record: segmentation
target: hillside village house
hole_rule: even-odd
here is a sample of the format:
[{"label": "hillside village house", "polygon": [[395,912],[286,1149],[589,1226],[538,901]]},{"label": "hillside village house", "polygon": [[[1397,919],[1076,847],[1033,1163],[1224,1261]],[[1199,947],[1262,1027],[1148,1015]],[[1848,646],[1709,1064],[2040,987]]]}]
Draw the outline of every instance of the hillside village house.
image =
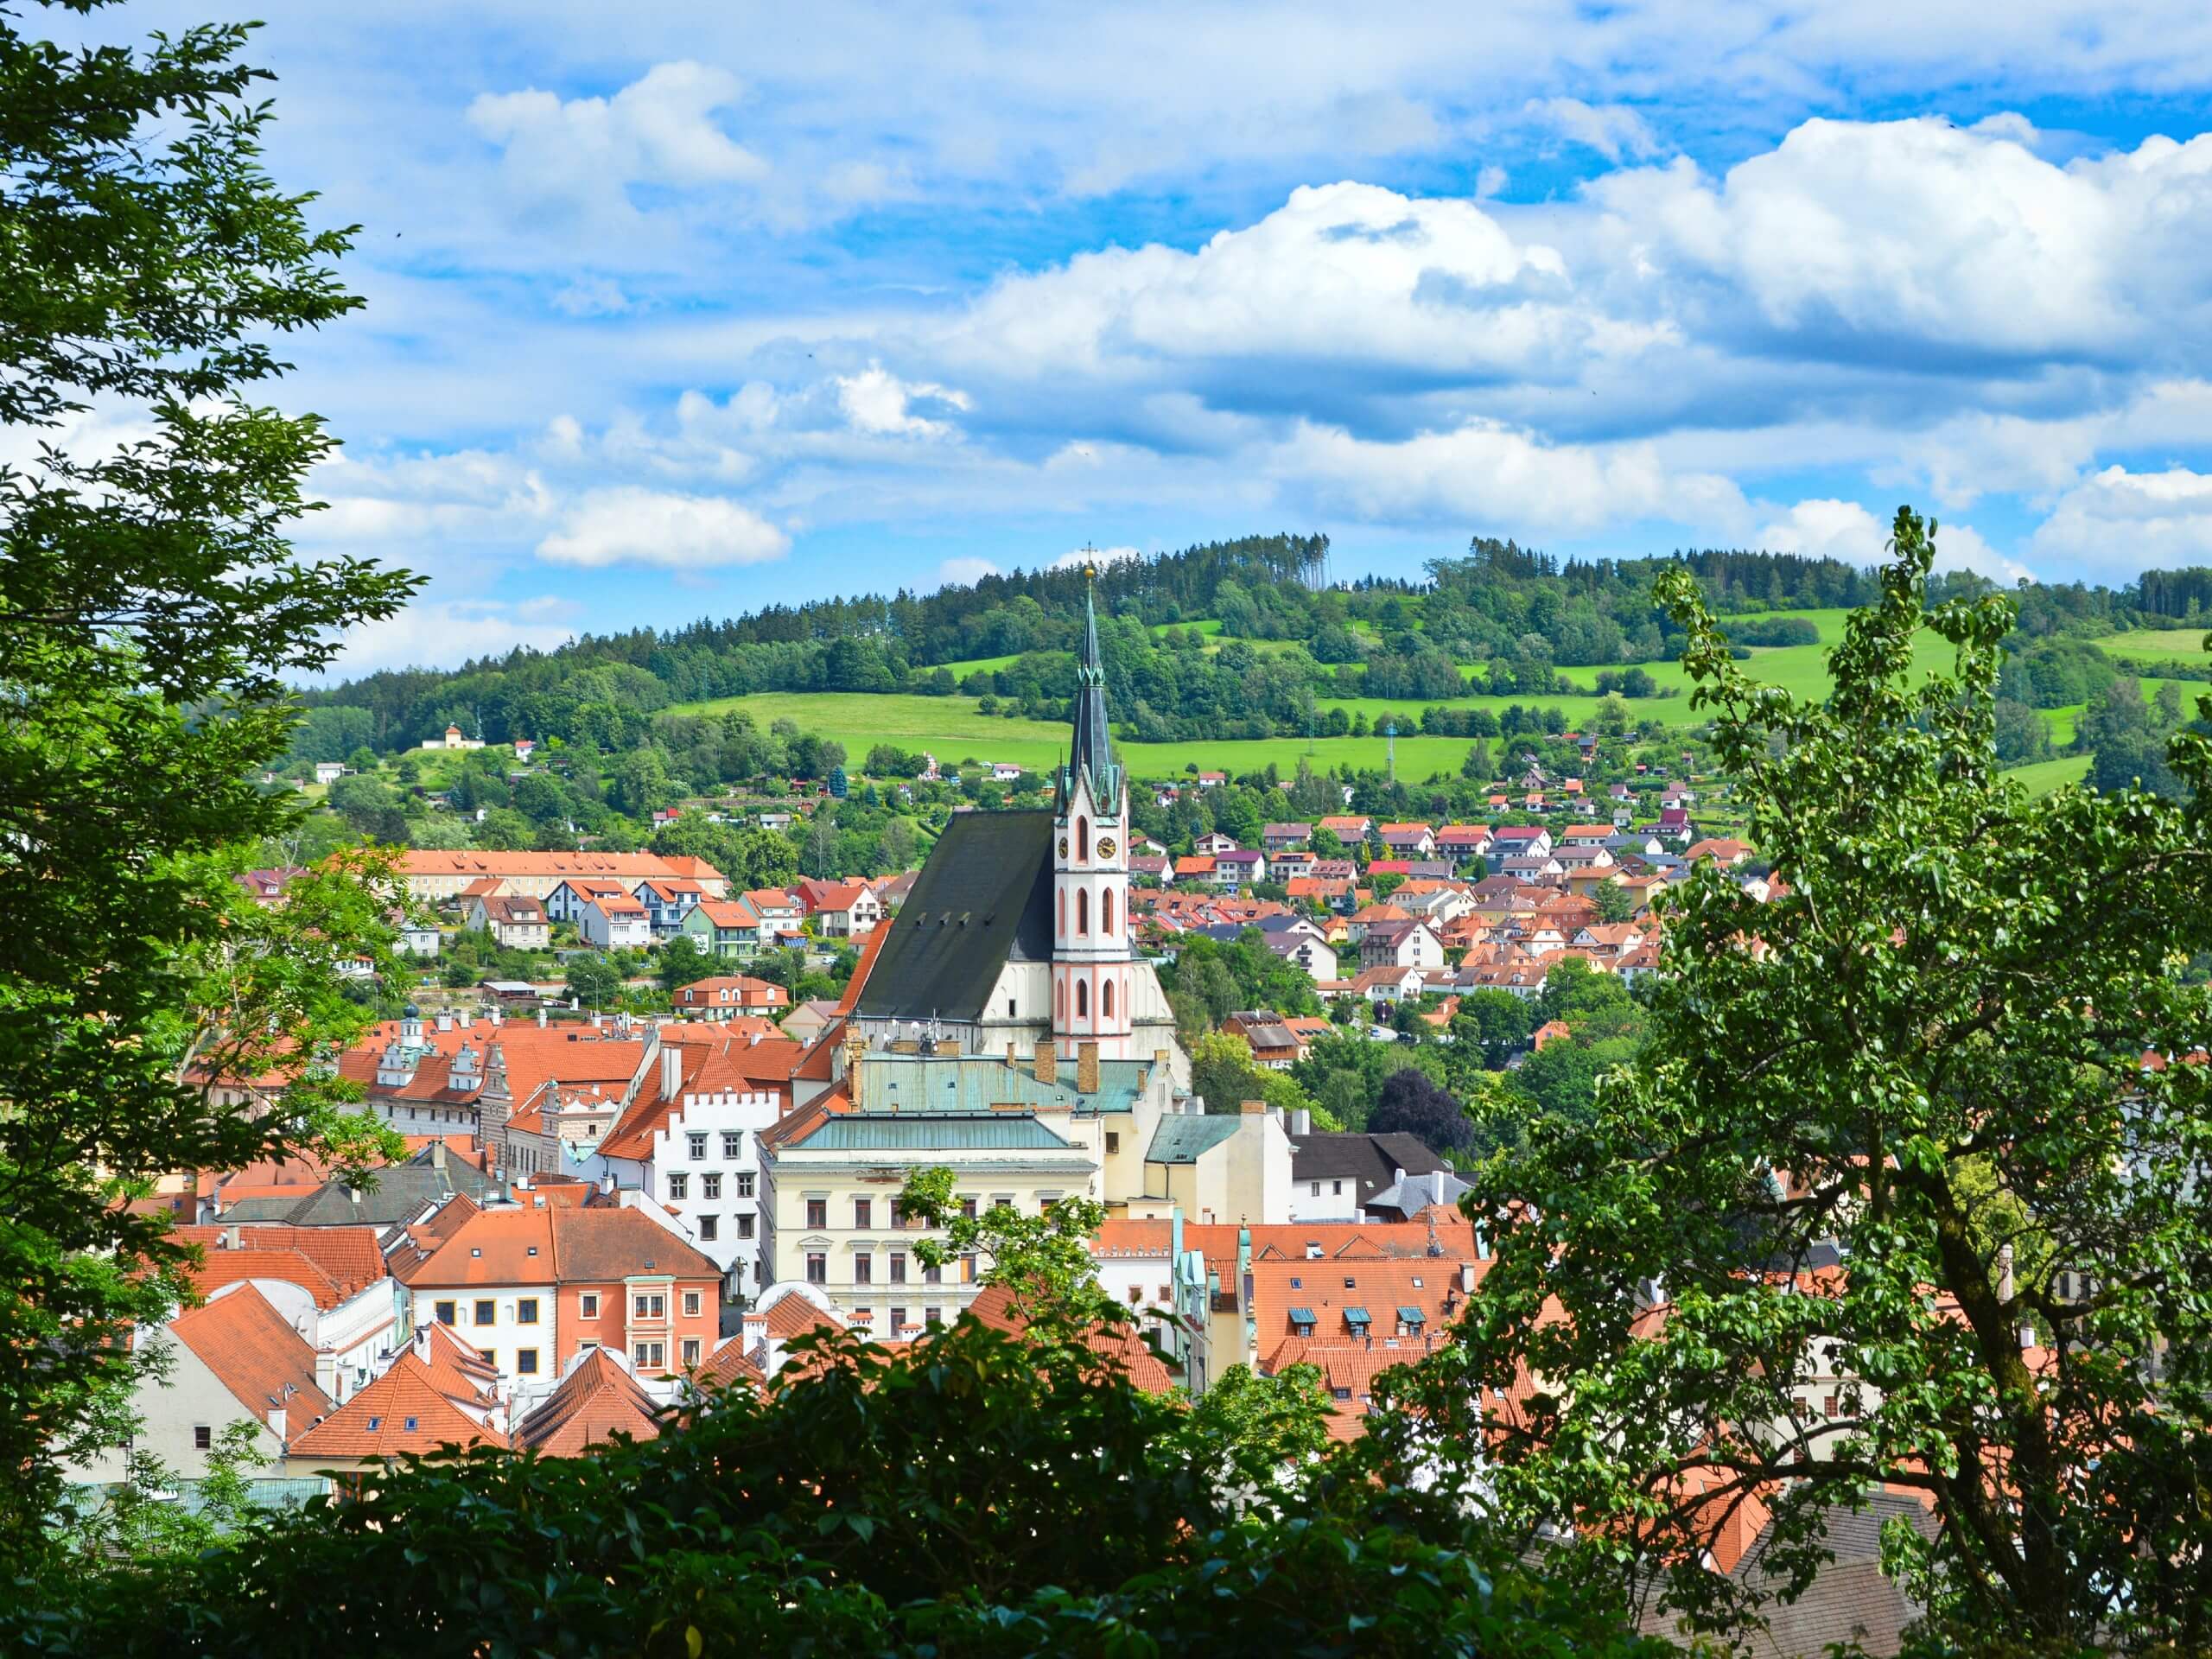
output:
[{"label": "hillside village house", "polygon": [[1268,823],[1262,827],[1262,849],[1270,855],[1287,851],[1304,849],[1312,837],[1313,825],[1303,823]]},{"label": "hillside village house", "polygon": [[883,907],[877,893],[861,881],[823,882],[809,880],[801,882],[800,899],[819,936],[827,938],[860,938],[872,932],[883,918]]},{"label": "hillside village house", "polygon": [[397,868],[415,899],[435,903],[455,898],[474,882],[492,877],[506,893],[548,899],[560,882],[572,877],[611,880],[630,893],[649,879],[664,878],[697,881],[707,897],[726,897],[729,883],[713,866],[696,857],[636,853],[503,851],[488,849],[447,850],[412,849],[397,854]]},{"label": "hillside village house", "polygon": [[1412,858],[1427,858],[1434,853],[1437,845],[1434,833],[1426,823],[1393,823],[1382,825],[1378,834],[1384,845],[1394,854]]},{"label": "hillside village house", "polygon": [[604,876],[570,876],[557,882],[544,900],[547,912],[552,922],[580,926],[583,910],[597,898],[629,898],[631,887],[614,878]]},{"label": "hillside village house", "polygon": [[633,895],[645,908],[654,940],[664,940],[680,930],[691,910],[706,898],[702,884],[690,879],[653,878],[642,882]]},{"label": "hillside village house", "polygon": [[1546,857],[1552,852],[1554,843],[1550,832],[1541,826],[1505,826],[1496,830],[1484,855],[1493,873],[1503,873],[1508,860],[1517,857]]},{"label": "hillside village house", "polygon": [[351,1486],[372,1481],[386,1460],[408,1453],[428,1455],[444,1446],[508,1446],[511,1441],[497,1422],[505,1414],[499,1373],[442,1327],[423,1328],[381,1376],[344,1404],[292,1438],[277,1467],[291,1478],[333,1474]]},{"label": "hillside village house", "polygon": [[479,894],[469,898],[464,915],[465,925],[474,930],[489,932],[495,942],[501,946],[526,950],[543,950],[550,947],[551,922],[543,903],[534,897]]},{"label": "hillside village house", "polygon": [[705,900],[692,908],[686,915],[680,929],[709,955],[743,962],[755,957],[764,944],[765,922],[747,897],[726,901]]},{"label": "hillside village house", "polygon": [[597,894],[583,906],[575,918],[579,933],[585,942],[600,949],[647,948],[655,941],[646,907],[626,894]]},{"label": "hillside village house", "polygon": [[766,932],[771,934],[779,932],[798,933],[804,918],[804,908],[795,893],[783,889],[764,888],[748,890],[739,895],[756,913]]},{"label": "hillside village house", "polygon": [[790,1006],[789,993],[783,986],[744,976],[721,976],[702,979],[678,988],[671,994],[671,1007],[684,1019],[718,1022],[749,1014],[772,1019]]}]

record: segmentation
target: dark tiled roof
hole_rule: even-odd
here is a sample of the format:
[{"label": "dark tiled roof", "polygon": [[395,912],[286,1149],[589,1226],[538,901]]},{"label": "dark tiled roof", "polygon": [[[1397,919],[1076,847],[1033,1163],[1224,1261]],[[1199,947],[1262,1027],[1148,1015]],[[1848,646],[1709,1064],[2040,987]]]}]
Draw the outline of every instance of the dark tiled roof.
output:
[{"label": "dark tiled roof", "polygon": [[971,812],[955,816],[941,835],[879,950],[855,1010],[863,1019],[976,1020],[1007,961],[1048,961],[1052,951],[1050,812]]},{"label": "dark tiled roof", "polygon": [[[432,1165],[427,1160],[376,1170],[374,1188],[359,1191],[358,1199],[342,1182],[329,1181],[308,1198],[296,1201],[280,1218],[298,1226],[390,1225],[415,1219],[426,1210],[459,1192],[480,1199],[495,1184],[490,1176],[466,1161],[449,1158],[442,1168]],[[226,1211],[223,1221],[271,1218]]]},{"label": "dark tiled roof", "polygon": [[1399,1133],[1314,1132],[1293,1137],[1293,1179],[1300,1182],[1342,1179],[1357,1180],[1357,1197],[1362,1204],[1395,1182],[1397,1171],[1403,1168],[1409,1175],[1444,1169],[1444,1161],[1413,1135]]}]

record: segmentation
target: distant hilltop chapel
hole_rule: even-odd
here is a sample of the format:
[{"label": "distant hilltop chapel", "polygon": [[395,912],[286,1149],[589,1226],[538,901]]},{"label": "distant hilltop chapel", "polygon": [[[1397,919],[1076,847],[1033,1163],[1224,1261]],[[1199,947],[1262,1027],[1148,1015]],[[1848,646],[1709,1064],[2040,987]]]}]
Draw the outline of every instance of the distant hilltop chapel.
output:
[{"label": "distant hilltop chapel", "polygon": [[1055,804],[1050,810],[956,813],[930,854],[896,919],[874,954],[851,1019],[870,1039],[932,1035],[939,1045],[964,1052],[1026,1058],[1045,1046],[1071,1059],[1091,1043],[1101,1058],[1151,1058],[1164,1050],[1188,1076],[1169,1004],[1153,969],[1134,950],[1128,915],[1128,802],[1126,774],[1113,753],[1092,597],[1087,589],[1070,753],[1055,775]]}]

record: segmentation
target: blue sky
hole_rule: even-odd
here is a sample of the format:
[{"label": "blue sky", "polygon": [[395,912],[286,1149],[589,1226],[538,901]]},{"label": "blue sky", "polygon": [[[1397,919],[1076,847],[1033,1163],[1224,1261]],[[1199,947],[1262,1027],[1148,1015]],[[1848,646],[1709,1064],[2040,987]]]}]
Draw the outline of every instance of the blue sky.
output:
[{"label": "blue sky", "polygon": [[[988,6],[637,6],[389,1],[372,8],[279,7],[251,54],[279,75],[271,166],[362,233],[347,272],[368,310],[298,348],[290,401],[326,412],[347,447],[315,480],[327,502],[302,542],[378,554],[433,575],[413,612],[352,642],[352,667],[448,663],[508,645],[1052,561],[1085,543],[1154,551],[1244,531],[1326,531],[1340,570],[1407,571],[1483,532],[1588,553],[1755,543],[1872,561],[1899,500],[1939,514],[1946,560],[2011,578],[2125,580],[2142,567],[2212,561],[2212,29],[2205,5],[1650,0],[1630,4]],[[200,4],[129,6],[99,26],[155,29],[218,14]]]}]

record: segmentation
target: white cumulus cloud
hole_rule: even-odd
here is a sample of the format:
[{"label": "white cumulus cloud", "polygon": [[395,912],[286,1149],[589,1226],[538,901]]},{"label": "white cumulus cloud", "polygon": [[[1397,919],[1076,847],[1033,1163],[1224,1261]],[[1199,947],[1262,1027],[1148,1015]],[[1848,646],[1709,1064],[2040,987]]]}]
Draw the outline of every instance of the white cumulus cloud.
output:
[{"label": "white cumulus cloud", "polygon": [[[1885,561],[1891,528],[1858,502],[1829,498],[1802,500],[1757,533],[1751,544],[1770,551],[1796,553],[1809,557],[1828,557],[1863,568]],[[1936,569],[1968,570],[2007,585],[2031,575],[2026,566],[1997,551],[1969,525],[1938,524]]]},{"label": "white cumulus cloud", "polygon": [[986,577],[1004,575],[1001,568],[991,561],[979,556],[963,556],[947,558],[939,564],[937,573],[938,586],[970,585]]},{"label": "white cumulus cloud", "polygon": [[962,391],[931,383],[903,381],[875,363],[855,375],[835,377],[839,405],[852,429],[868,435],[945,438],[957,431],[950,422],[915,413],[913,404],[933,404],[962,411],[971,408],[971,399]]},{"label": "white cumulus cloud", "polygon": [[2212,474],[2177,466],[2158,473],[2135,473],[2116,465],[2107,467],[2062,496],[2049,518],[2036,531],[2032,543],[2038,556],[2080,566],[2107,579],[2126,579],[2144,569],[2212,564]]},{"label": "white cumulus cloud", "polygon": [[537,555],[554,563],[588,567],[632,563],[681,570],[755,563],[779,558],[790,548],[787,534],[749,509],[726,498],[662,493],[627,486],[589,491],[563,513],[562,526],[537,543]]}]

